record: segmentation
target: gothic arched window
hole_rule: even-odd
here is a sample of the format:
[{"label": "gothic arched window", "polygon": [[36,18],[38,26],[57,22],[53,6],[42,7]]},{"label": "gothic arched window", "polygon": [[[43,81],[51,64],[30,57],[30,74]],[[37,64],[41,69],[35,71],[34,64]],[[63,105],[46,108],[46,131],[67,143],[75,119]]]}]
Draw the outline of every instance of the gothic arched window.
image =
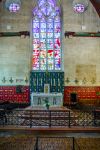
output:
[{"label": "gothic arched window", "polygon": [[32,70],[43,71],[47,70],[50,71],[54,71],[61,70],[62,68],[61,62],[62,58],[61,41],[61,12],[60,7],[57,3],[56,0],[38,0],[37,5],[33,10],[32,28],[33,44],[32,63]]}]

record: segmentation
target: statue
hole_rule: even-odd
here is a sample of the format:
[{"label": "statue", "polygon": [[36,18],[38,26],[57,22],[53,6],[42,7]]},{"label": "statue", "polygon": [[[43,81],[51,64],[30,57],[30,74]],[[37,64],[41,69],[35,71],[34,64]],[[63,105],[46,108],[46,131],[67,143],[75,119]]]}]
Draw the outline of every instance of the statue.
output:
[{"label": "statue", "polygon": [[45,97],[45,105],[48,110],[50,105],[50,104],[47,97],[46,99]]}]

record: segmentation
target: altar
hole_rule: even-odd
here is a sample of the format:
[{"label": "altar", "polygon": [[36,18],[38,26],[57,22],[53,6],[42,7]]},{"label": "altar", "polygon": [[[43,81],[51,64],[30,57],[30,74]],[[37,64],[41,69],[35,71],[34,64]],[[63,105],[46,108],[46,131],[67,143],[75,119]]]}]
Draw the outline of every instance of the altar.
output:
[{"label": "altar", "polygon": [[48,102],[50,105],[51,106],[62,106],[63,104],[63,97],[62,93],[31,93],[31,106],[45,106],[45,100],[48,100]]}]

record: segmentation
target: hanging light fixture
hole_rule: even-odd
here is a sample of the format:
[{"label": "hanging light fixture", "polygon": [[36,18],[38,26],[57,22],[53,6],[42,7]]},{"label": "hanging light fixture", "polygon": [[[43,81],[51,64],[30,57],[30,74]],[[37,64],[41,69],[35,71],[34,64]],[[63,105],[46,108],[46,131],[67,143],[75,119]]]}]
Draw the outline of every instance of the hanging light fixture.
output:
[{"label": "hanging light fixture", "polygon": [[87,10],[88,4],[89,3],[88,0],[73,0],[73,10],[77,13],[83,13]]},{"label": "hanging light fixture", "polygon": [[20,9],[21,5],[21,1],[19,0],[6,0],[5,3],[5,5],[6,9],[10,11],[11,12],[18,12]]}]

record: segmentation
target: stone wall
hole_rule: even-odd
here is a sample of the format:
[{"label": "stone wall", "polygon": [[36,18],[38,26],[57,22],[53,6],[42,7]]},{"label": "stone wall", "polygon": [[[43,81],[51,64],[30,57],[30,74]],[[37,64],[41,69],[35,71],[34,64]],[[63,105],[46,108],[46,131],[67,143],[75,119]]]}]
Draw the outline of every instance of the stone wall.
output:
[{"label": "stone wall", "polygon": [[[72,37],[66,38],[64,36],[64,32],[66,31],[81,32],[96,32],[100,31],[100,20],[96,12],[91,3],[89,3],[89,6],[87,11],[83,14],[77,14],[73,11],[72,6],[72,0],[62,0],[63,19],[61,20],[63,21],[62,26],[63,31],[62,36],[63,60],[64,64],[65,80],[65,86],[71,86],[75,85],[76,86],[96,86],[100,85],[100,40],[99,38],[83,37]],[[23,37],[0,37],[0,85],[14,85],[18,84],[25,85],[29,85],[29,75],[31,68],[32,46],[32,40],[30,35],[30,37],[26,37],[22,36]],[[0,32],[12,32],[27,31],[31,31],[32,8],[36,5],[36,1],[30,0],[24,1],[26,0],[22,0],[22,4],[21,9],[18,13],[11,13],[7,11],[4,7],[4,0],[0,5]],[[11,83],[11,79],[13,80]]]},{"label": "stone wall", "polygon": [[[63,38],[64,59],[64,63],[65,79],[65,85],[68,86],[74,85],[75,86],[89,86],[100,85],[100,42],[100,38],[84,37],[71,37],[71,36],[68,38]],[[100,31],[100,19],[97,14],[91,3],[90,2],[87,11],[83,14],[79,14],[75,13],[72,9],[72,0],[63,0],[63,29],[65,33],[65,31],[82,32],[96,32]]]},{"label": "stone wall", "polygon": [[[0,37],[0,85],[15,85],[19,84],[24,85],[29,85],[29,75],[31,68],[32,47],[32,42],[31,37],[20,36],[16,36],[14,37]],[[0,32],[14,32],[27,31],[31,31],[32,10],[32,7],[33,9],[35,4],[33,0],[24,1],[26,0],[22,0],[21,10],[20,11],[16,13],[12,13],[5,9],[4,7],[4,3],[0,3]],[[11,81],[12,78],[12,83]]]}]

